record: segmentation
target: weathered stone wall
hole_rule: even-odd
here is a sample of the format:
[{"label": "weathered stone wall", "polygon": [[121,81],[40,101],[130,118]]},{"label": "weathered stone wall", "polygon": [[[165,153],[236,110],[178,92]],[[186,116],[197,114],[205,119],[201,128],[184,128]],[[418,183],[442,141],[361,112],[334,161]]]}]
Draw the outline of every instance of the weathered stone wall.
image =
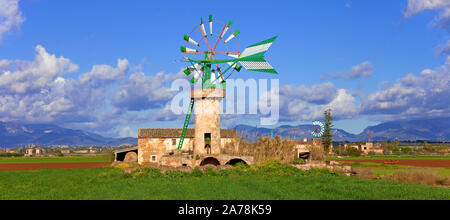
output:
[{"label": "weathered stone wall", "polygon": [[[157,164],[164,154],[171,152],[176,150],[180,139],[176,137],[176,144],[174,145],[172,141],[173,138],[138,138],[138,164],[147,163],[155,163],[155,162],[151,160],[152,155],[156,155],[156,162]],[[182,151],[188,151],[193,149],[193,140],[191,139],[185,138],[182,147]]]}]

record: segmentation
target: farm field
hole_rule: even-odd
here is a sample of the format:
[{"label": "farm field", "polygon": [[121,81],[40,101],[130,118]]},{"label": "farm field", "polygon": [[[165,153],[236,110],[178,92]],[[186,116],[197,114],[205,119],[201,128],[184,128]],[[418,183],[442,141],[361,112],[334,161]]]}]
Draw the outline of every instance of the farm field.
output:
[{"label": "farm field", "polygon": [[32,163],[58,163],[73,162],[71,163],[78,162],[103,162],[107,161],[105,155],[97,155],[95,156],[75,156],[53,157],[0,157],[0,164],[11,164]]},{"label": "farm field", "polygon": [[217,171],[210,169],[203,172],[197,169],[190,173],[178,171],[169,171],[163,174],[157,169],[145,169],[128,174],[117,168],[75,169],[50,169],[26,171],[0,171],[0,199],[170,199],[185,199],[189,200],[206,199],[232,200],[237,199],[263,200],[308,199],[450,199],[450,188],[436,187],[419,184],[410,184],[379,179],[373,180],[342,176],[338,173],[325,170],[302,171],[291,166],[272,161],[259,166],[249,168],[239,167],[227,170]]},{"label": "farm field", "polygon": [[375,155],[375,156],[355,157],[331,157],[327,159],[334,160],[344,159],[349,160],[379,160],[398,159],[424,159],[429,160],[433,159],[440,160],[450,160],[450,155]]},{"label": "farm field", "polygon": [[422,167],[435,167],[446,168],[450,168],[450,160],[438,159],[383,159],[385,160],[379,159],[337,159],[336,161],[344,163],[353,162],[364,162],[385,164],[390,162],[395,161],[396,164],[401,165],[409,166]]},{"label": "farm field", "polygon": [[99,155],[95,156],[76,156],[54,157],[20,157],[10,158],[0,157],[0,170],[25,170],[48,169],[62,169],[85,168],[99,168],[104,167],[108,165],[107,160],[105,155]]}]

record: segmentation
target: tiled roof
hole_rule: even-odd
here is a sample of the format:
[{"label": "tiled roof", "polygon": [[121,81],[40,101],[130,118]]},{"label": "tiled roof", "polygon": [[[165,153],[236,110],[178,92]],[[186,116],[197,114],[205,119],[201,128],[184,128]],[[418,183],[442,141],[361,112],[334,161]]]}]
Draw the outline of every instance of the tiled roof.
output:
[{"label": "tiled roof", "polygon": [[[138,130],[138,138],[179,138],[181,137],[182,129],[144,129],[142,128]],[[224,138],[229,138],[233,137],[237,135],[236,131],[233,129],[221,129],[221,137]],[[186,135],[185,138],[193,138],[194,136],[194,129],[187,129]]]}]

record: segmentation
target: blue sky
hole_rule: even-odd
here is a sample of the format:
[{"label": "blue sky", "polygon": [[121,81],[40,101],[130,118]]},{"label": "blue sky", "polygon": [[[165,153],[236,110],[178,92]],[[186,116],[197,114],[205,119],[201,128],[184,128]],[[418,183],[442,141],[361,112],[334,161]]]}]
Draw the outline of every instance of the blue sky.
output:
[{"label": "blue sky", "polygon": [[[12,120],[32,123],[45,122],[97,132],[110,136],[133,136],[138,127],[182,127],[182,119],[175,117],[167,117],[163,120],[150,117],[161,111],[172,96],[160,94],[183,66],[172,61],[183,57],[178,48],[183,42],[181,37],[199,23],[201,17],[206,20],[209,14],[213,14],[215,19],[224,21],[233,20],[233,28],[240,30],[239,43],[241,47],[275,36],[279,36],[267,54],[269,61],[280,74],[274,75],[244,71],[232,77],[249,78],[279,78],[282,103],[282,124],[303,124],[319,118],[316,114],[304,113],[310,111],[319,111],[331,103],[336,106],[336,126],[357,134],[367,126],[391,119],[448,116],[448,103],[432,104],[448,95],[448,84],[436,85],[436,78],[448,82],[447,56],[449,51],[450,2],[446,0],[389,0],[365,1],[333,0],[301,1],[226,1],[222,3],[207,1],[112,1],[0,0],[0,52],[0,81],[2,73],[8,71],[13,74],[3,77],[4,85],[0,84],[0,93],[4,98],[0,100],[0,119],[5,121]],[[48,69],[39,70],[39,55],[67,59],[55,60],[57,68],[49,77]],[[324,95],[316,100],[306,100],[300,95],[291,94],[286,86]],[[161,84],[144,87],[135,83],[160,80]],[[59,76],[66,81],[62,88],[54,86],[54,82]],[[116,71],[117,78],[104,78],[108,71]],[[424,70],[432,71],[433,76],[421,74]],[[46,52],[39,53],[36,48],[39,44]],[[43,90],[49,93],[44,97],[39,95]],[[118,91],[127,91],[126,95],[119,96]],[[139,101],[139,97],[147,100],[145,105]],[[85,73],[88,80],[82,82],[81,78]],[[76,67],[67,69],[68,62]],[[430,88],[441,88],[438,93]],[[13,83],[22,83],[13,89]],[[77,93],[76,88],[82,90],[83,94]],[[15,74],[24,76],[10,78]],[[343,105],[350,109],[340,109]],[[137,80],[139,71],[142,77]],[[134,98],[128,94],[137,94]],[[43,81],[38,85],[32,84]]]}]

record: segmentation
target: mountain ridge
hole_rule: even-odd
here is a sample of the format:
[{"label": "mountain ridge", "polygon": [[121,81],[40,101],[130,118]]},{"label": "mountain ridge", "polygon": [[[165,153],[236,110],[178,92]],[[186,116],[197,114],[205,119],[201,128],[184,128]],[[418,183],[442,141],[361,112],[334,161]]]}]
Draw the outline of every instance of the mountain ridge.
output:
[{"label": "mountain ridge", "polygon": [[[122,138],[105,137],[94,133],[78,130],[63,128],[53,124],[24,124],[16,122],[0,122],[0,148],[25,146],[29,144],[34,144],[44,146],[66,145],[71,146],[106,146],[137,145],[137,138],[132,137]],[[402,141],[429,140],[450,140],[450,117],[442,118],[403,120],[390,121],[367,127],[359,134],[353,134],[337,128],[332,129],[333,137],[333,141],[348,141],[352,142],[363,141],[368,141],[370,136],[371,141],[380,141],[384,140],[391,141],[398,139]],[[233,127],[239,135],[243,136],[254,142],[259,136],[264,135],[270,136],[271,134],[298,140],[309,139],[313,138],[311,132],[315,127],[312,125],[282,125],[274,129],[262,127],[257,128],[247,125],[240,124]]]},{"label": "mountain ridge", "polygon": [[[349,133],[342,129],[332,129],[332,133],[334,136],[334,141],[348,141],[352,142],[361,141],[368,141],[369,139],[373,141],[383,141],[381,140],[391,141],[398,139],[401,141],[428,140],[450,140],[450,117],[440,117],[442,118],[399,120],[391,121],[378,124],[379,125],[369,126],[360,133],[356,134]],[[304,138],[312,139],[313,137],[311,133],[314,129],[314,125],[298,125],[294,126],[286,125],[271,129],[267,128],[257,128],[247,125],[238,125],[234,127],[239,134],[249,136],[249,140],[256,141],[255,133],[269,135],[273,132],[274,135],[278,135],[282,137],[289,137],[292,139],[301,140]]]},{"label": "mountain ridge", "polygon": [[78,130],[63,128],[53,124],[24,124],[16,122],[0,122],[0,147],[16,147],[25,146],[29,144],[34,144],[42,146],[68,145],[71,146],[108,146],[131,145],[137,144],[137,138],[128,137],[126,138],[115,138],[105,137],[94,133]]}]

